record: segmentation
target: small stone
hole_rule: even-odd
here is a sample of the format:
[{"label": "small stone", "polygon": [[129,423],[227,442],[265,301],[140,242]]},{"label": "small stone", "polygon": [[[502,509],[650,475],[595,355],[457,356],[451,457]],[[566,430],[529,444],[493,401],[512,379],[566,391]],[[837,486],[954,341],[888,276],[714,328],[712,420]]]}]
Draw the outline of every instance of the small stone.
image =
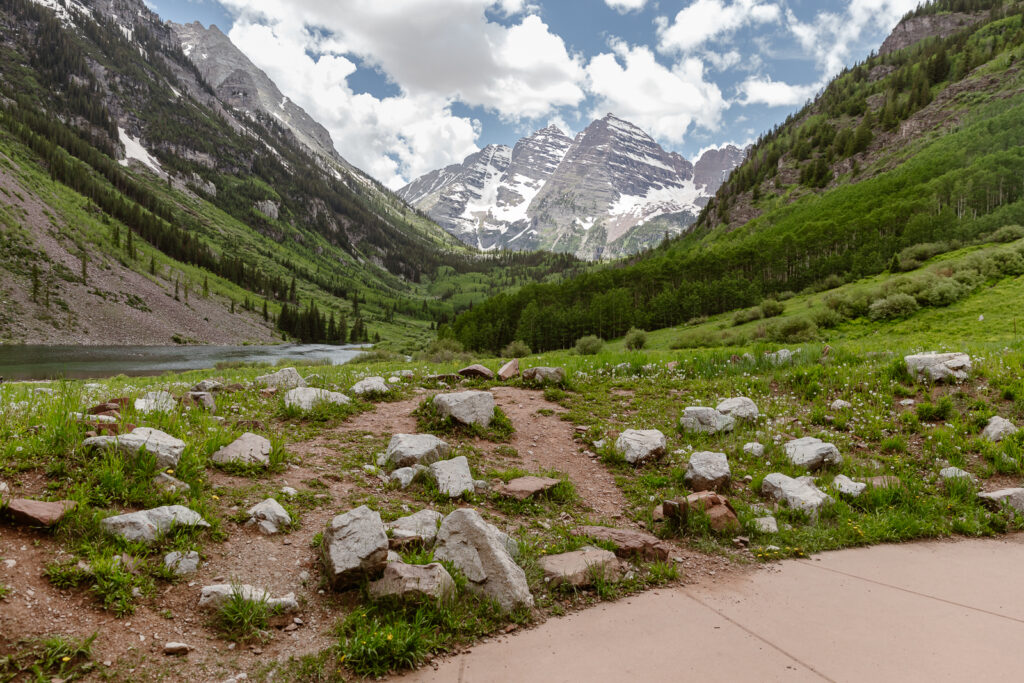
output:
[{"label": "small stone", "polygon": [[265,466],[269,465],[272,446],[271,442],[266,438],[248,431],[231,443],[215,452],[210,458],[214,463],[225,464],[260,465]]},{"label": "small stone", "polygon": [[947,467],[940,470],[939,475],[943,480],[960,479],[965,479],[971,481],[976,481],[976,478],[971,474],[957,467]]},{"label": "small stone", "polygon": [[164,645],[163,651],[165,655],[174,656],[188,654],[191,649],[190,646],[184,643],[176,642],[169,642]]},{"label": "small stone", "polygon": [[813,437],[805,437],[790,441],[784,446],[787,457],[792,464],[800,467],[804,467],[811,471],[817,470],[827,465],[841,465],[842,457],[837,449],[833,444],[824,442],[820,439]]},{"label": "small stone", "polygon": [[741,397],[728,398],[720,402],[716,408],[719,413],[730,416],[736,419],[752,421],[759,417],[759,411],[757,406],[751,398]]},{"label": "small stone", "polygon": [[406,516],[385,524],[385,528],[392,531],[392,538],[420,538],[425,544],[429,545],[433,543],[436,537],[438,528],[443,518],[442,514],[433,510],[425,509],[410,515]]},{"label": "small stone", "polygon": [[458,370],[458,374],[464,377],[471,378],[480,378],[488,380],[494,380],[495,375],[491,370],[480,364],[474,364]]},{"label": "small stone", "polygon": [[841,399],[837,399],[830,404],[830,410],[835,411],[840,411],[850,409],[852,408],[852,404],[849,402]]},{"label": "small stone", "polygon": [[69,512],[75,509],[77,505],[76,501],[64,500],[51,502],[25,499],[13,499],[8,504],[7,511],[16,522],[27,525],[48,527],[56,524]]},{"label": "small stone", "polygon": [[313,410],[317,405],[324,404],[344,405],[352,401],[343,394],[329,391],[324,389],[304,387],[299,387],[290,390],[285,395],[284,399],[286,407],[306,412]]},{"label": "small stone", "polygon": [[655,458],[665,453],[667,443],[664,434],[658,430],[641,430],[627,429],[619,436],[615,443],[615,449],[621,454],[629,464],[638,465]]},{"label": "small stone", "polygon": [[855,498],[860,496],[867,487],[867,483],[856,482],[845,475],[841,474],[835,477],[833,481],[833,486],[840,494]]},{"label": "small stone", "polygon": [[780,502],[784,502],[792,508],[804,511],[810,515],[815,520],[822,507],[826,504],[832,502],[831,498],[816,487],[811,477],[802,477],[795,479],[780,473],[772,473],[763,478],[761,490],[763,495]]},{"label": "small stone", "polygon": [[714,434],[721,432],[731,432],[735,425],[735,418],[721,413],[717,410],[709,407],[697,406],[691,406],[684,409],[684,413],[680,420],[680,425],[684,431],[701,433]]},{"label": "small stone", "polygon": [[272,388],[286,390],[297,388],[306,387],[306,383],[295,368],[289,367],[274,373],[257,377],[255,381],[256,384]]},{"label": "small stone", "polygon": [[394,434],[391,438],[384,456],[386,465],[398,468],[409,467],[417,464],[428,465],[444,458],[450,453],[450,445],[432,434]]},{"label": "small stone", "polygon": [[427,472],[428,470],[424,465],[416,465],[412,467],[406,467],[397,469],[392,472],[389,479],[392,482],[397,482],[402,489],[407,488],[414,480],[417,475],[421,472]]},{"label": "small stone", "polygon": [[333,518],[323,536],[324,558],[327,577],[335,589],[342,589],[358,582],[365,577],[374,578],[383,571],[387,561],[388,541],[379,513],[363,505]]},{"label": "small stone", "polygon": [[757,442],[748,442],[743,446],[742,450],[746,453],[758,458],[764,457],[765,453],[765,447],[761,444]]},{"label": "small stone", "polygon": [[198,607],[210,609],[219,609],[230,600],[233,595],[237,594],[244,600],[255,602],[265,602],[268,607],[279,609],[283,613],[297,612],[300,607],[292,592],[278,598],[272,598],[268,590],[248,585],[216,584],[202,587]]},{"label": "small stone", "polygon": [[671,548],[667,543],[650,534],[636,530],[597,526],[582,526],[574,535],[588,537],[598,541],[607,541],[616,544],[616,555],[625,558],[633,558],[651,560],[664,560],[668,558]]},{"label": "small stone", "polygon": [[537,384],[558,384],[565,381],[566,374],[564,368],[558,367],[551,367],[539,366],[526,369],[522,373],[523,380]]},{"label": "small stone", "polygon": [[292,520],[288,512],[282,507],[278,501],[272,498],[268,498],[248,509],[247,513],[250,517],[247,524],[256,525],[261,533],[271,535],[278,533],[282,527],[290,525]]},{"label": "small stone", "polygon": [[691,454],[685,475],[684,480],[691,489],[696,492],[709,490],[720,491],[728,488],[731,480],[731,473],[729,463],[725,453],[699,451]]},{"label": "small stone", "polygon": [[433,463],[429,466],[430,473],[437,485],[438,490],[451,498],[457,498],[474,491],[474,482],[466,456],[459,456],[449,460],[444,460]]},{"label": "small stone", "polygon": [[125,455],[134,457],[143,449],[156,458],[157,466],[162,469],[176,467],[186,447],[185,442],[159,430],[145,427],[139,427],[133,429],[130,433],[117,436],[99,436],[85,439],[83,446],[87,448],[114,449]]},{"label": "small stone", "polygon": [[130,513],[108,517],[99,522],[108,533],[132,541],[151,543],[175,526],[193,526],[206,528],[210,526],[197,512],[180,505],[171,505]]},{"label": "small stone", "polygon": [[905,361],[908,371],[917,378],[937,382],[948,380],[960,382],[968,378],[972,368],[970,356],[963,353],[926,353],[906,356]]},{"label": "small stone", "polygon": [[1003,439],[1016,433],[1018,429],[1013,423],[1006,419],[999,416],[993,416],[988,422],[981,434],[981,438],[997,443],[1003,440]]},{"label": "small stone", "polygon": [[560,484],[560,480],[546,477],[526,476],[510,480],[507,484],[500,484],[494,488],[498,494],[518,500],[523,500],[545,492]]},{"label": "small stone", "polygon": [[386,394],[390,391],[390,387],[388,386],[383,377],[375,376],[363,379],[356,383],[351,387],[351,391],[357,396],[381,394]]},{"label": "small stone", "polygon": [[501,381],[507,381],[519,375],[519,359],[513,359],[504,364],[498,371],[497,376]]},{"label": "small stone", "polygon": [[774,534],[779,532],[777,521],[773,516],[767,516],[765,517],[755,518],[753,521],[755,527],[759,532],[767,534]]},{"label": "small stone", "polygon": [[174,551],[165,555],[164,560],[164,566],[178,576],[184,576],[197,572],[200,560],[199,553],[195,551],[191,551],[184,553],[178,551]]},{"label": "small stone", "polygon": [[608,582],[617,582],[625,575],[625,567],[613,552],[591,546],[585,546],[575,551],[542,557],[539,561],[540,568],[544,571],[545,581],[553,588],[564,584],[575,587],[587,587],[593,585],[596,576]]},{"label": "small stone", "polygon": [[369,585],[369,594],[375,597],[394,596],[407,597],[430,598],[439,600],[448,598],[455,594],[456,587],[454,581],[441,563],[433,563],[422,565],[411,565],[403,563],[390,563],[385,567],[382,577]]},{"label": "small stone", "polygon": [[465,391],[457,393],[436,395],[433,400],[433,404],[441,417],[450,417],[461,424],[470,425],[474,424],[487,428],[493,419],[495,404],[493,395],[489,392],[479,391]]}]

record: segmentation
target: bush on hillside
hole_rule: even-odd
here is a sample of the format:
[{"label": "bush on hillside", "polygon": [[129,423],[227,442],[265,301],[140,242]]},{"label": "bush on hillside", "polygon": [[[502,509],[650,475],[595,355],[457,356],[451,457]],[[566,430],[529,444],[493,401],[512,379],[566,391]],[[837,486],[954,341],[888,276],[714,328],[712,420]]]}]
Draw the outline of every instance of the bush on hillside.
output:
[{"label": "bush on hillside", "polygon": [[872,302],[869,309],[869,315],[872,320],[890,320],[908,317],[917,311],[920,307],[915,298],[909,294],[897,293]]},{"label": "bush on hillside", "polygon": [[594,355],[600,352],[605,342],[595,335],[589,335],[579,339],[574,348],[575,352],[579,355]]},{"label": "bush on hillside", "polygon": [[844,321],[844,317],[839,313],[829,308],[816,309],[811,314],[811,320],[816,324],[818,328],[827,329],[835,328]]},{"label": "bush on hillside", "polygon": [[798,343],[811,341],[817,338],[817,326],[811,319],[801,316],[774,321],[767,329],[767,336],[772,341],[784,343]]},{"label": "bush on hillside", "polygon": [[519,358],[531,355],[531,349],[526,343],[520,340],[514,340],[505,346],[502,350],[502,356],[508,358]]},{"label": "bush on hillside", "polygon": [[1024,238],[1024,227],[1017,225],[1007,225],[995,231],[991,236],[991,241],[996,242],[1006,243],[1018,240]]},{"label": "bush on hillside", "polygon": [[465,352],[461,343],[457,340],[449,338],[438,338],[431,343],[426,349],[413,355],[415,359],[436,363],[445,363],[455,361],[464,361],[470,359],[470,355]]},{"label": "bush on hillside", "polygon": [[754,307],[756,308],[744,309],[736,311],[733,316],[733,325],[736,326],[742,325],[757,320],[762,319],[763,315],[759,307]]},{"label": "bush on hillside", "polygon": [[776,317],[784,312],[785,308],[784,304],[774,299],[765,299],[760,306],[760,311],[763,317],[766,318]]},{"label": "bush on hillside", "polygon": [[647,333],[643,330],[634,327],[629,330],[625,337],[624,342],[625,348],[629,350],[638,350],[644,348],[647,342]]},{"label": "bush on hillside", "polygon": [[917,300],[924,305],[939,307],[948,306],[966,296],[970,291],[968,287],[961,283],[951,278],[943,278],[936,282],[927,290],[917,297]]}]

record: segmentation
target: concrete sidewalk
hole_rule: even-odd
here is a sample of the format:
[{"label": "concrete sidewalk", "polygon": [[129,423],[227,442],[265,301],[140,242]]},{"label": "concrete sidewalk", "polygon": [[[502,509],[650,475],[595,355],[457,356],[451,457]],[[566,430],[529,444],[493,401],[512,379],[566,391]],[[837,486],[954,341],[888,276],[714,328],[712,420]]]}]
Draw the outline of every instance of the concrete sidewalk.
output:
[{"label": "concrete sidewalk", "polygon": [[402,678],[402,681],[476,682],[677,681],[932,681],[1016,680],[1024,677],[1024,533],[997,539],[928,542],[840,551],[789,562],[720,583],[654,591],[547,622],[535,629],[472,648],[472,652]]}]

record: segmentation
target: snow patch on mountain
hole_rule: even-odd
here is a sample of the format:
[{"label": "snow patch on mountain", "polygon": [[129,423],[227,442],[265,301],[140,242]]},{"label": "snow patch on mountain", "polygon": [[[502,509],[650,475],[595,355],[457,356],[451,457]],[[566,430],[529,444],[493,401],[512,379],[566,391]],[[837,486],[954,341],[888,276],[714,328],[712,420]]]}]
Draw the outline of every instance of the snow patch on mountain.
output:
[{"label": "snow patch on mountain", "polygon": [[129,136],[123,128],[118,127],[119,140],[124,147],[126,155],[124,159],[119,162],[122,166],[127,166],[130,160],[136,160],[162,177],[166,175],[159,163],[145,148],[138,139]]}]

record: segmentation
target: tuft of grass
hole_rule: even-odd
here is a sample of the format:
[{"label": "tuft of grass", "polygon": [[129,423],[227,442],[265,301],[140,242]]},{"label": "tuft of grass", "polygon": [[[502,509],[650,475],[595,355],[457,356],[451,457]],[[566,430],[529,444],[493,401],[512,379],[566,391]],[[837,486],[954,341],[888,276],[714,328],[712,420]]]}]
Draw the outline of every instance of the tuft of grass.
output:
[{"label": "tuft of grass", "polygon": [[458,435],[482,439],[494,442],[508,442],[515,432],[514,426],[509,418],[499,407],[495,407],[491,424],[486,428],[476,424],[470,425],[464,425],[456,421],[451,416],[441,416],[434,405],[431,397],[424,399],[413,413],[417,420],[417,429],[421,432],[431,433],[440,436],[449,436]]},{"label": "tuft of grass", "polygon": [[99,633],[95,633],[83,639],[74,639],[59,635],[20,643],[21,648],[6,656],[0,657],[0,679],[7,681],[43,681],[60,680],[69,682],[82,679],[93,670],[94,666],[91,660],[92,653],[91,648]]},{"label": "tuft of grass", "polygon": [[219,609],[214,618],[214,626],[229,640],[237,642],[245,642],[255,639],[265,639],[270,618],[280,613],[280,608],[269,605],[265,596],[255,599],[249,599],[242,594],[238,585],[232,584],[232,592],[226,603]]}]

